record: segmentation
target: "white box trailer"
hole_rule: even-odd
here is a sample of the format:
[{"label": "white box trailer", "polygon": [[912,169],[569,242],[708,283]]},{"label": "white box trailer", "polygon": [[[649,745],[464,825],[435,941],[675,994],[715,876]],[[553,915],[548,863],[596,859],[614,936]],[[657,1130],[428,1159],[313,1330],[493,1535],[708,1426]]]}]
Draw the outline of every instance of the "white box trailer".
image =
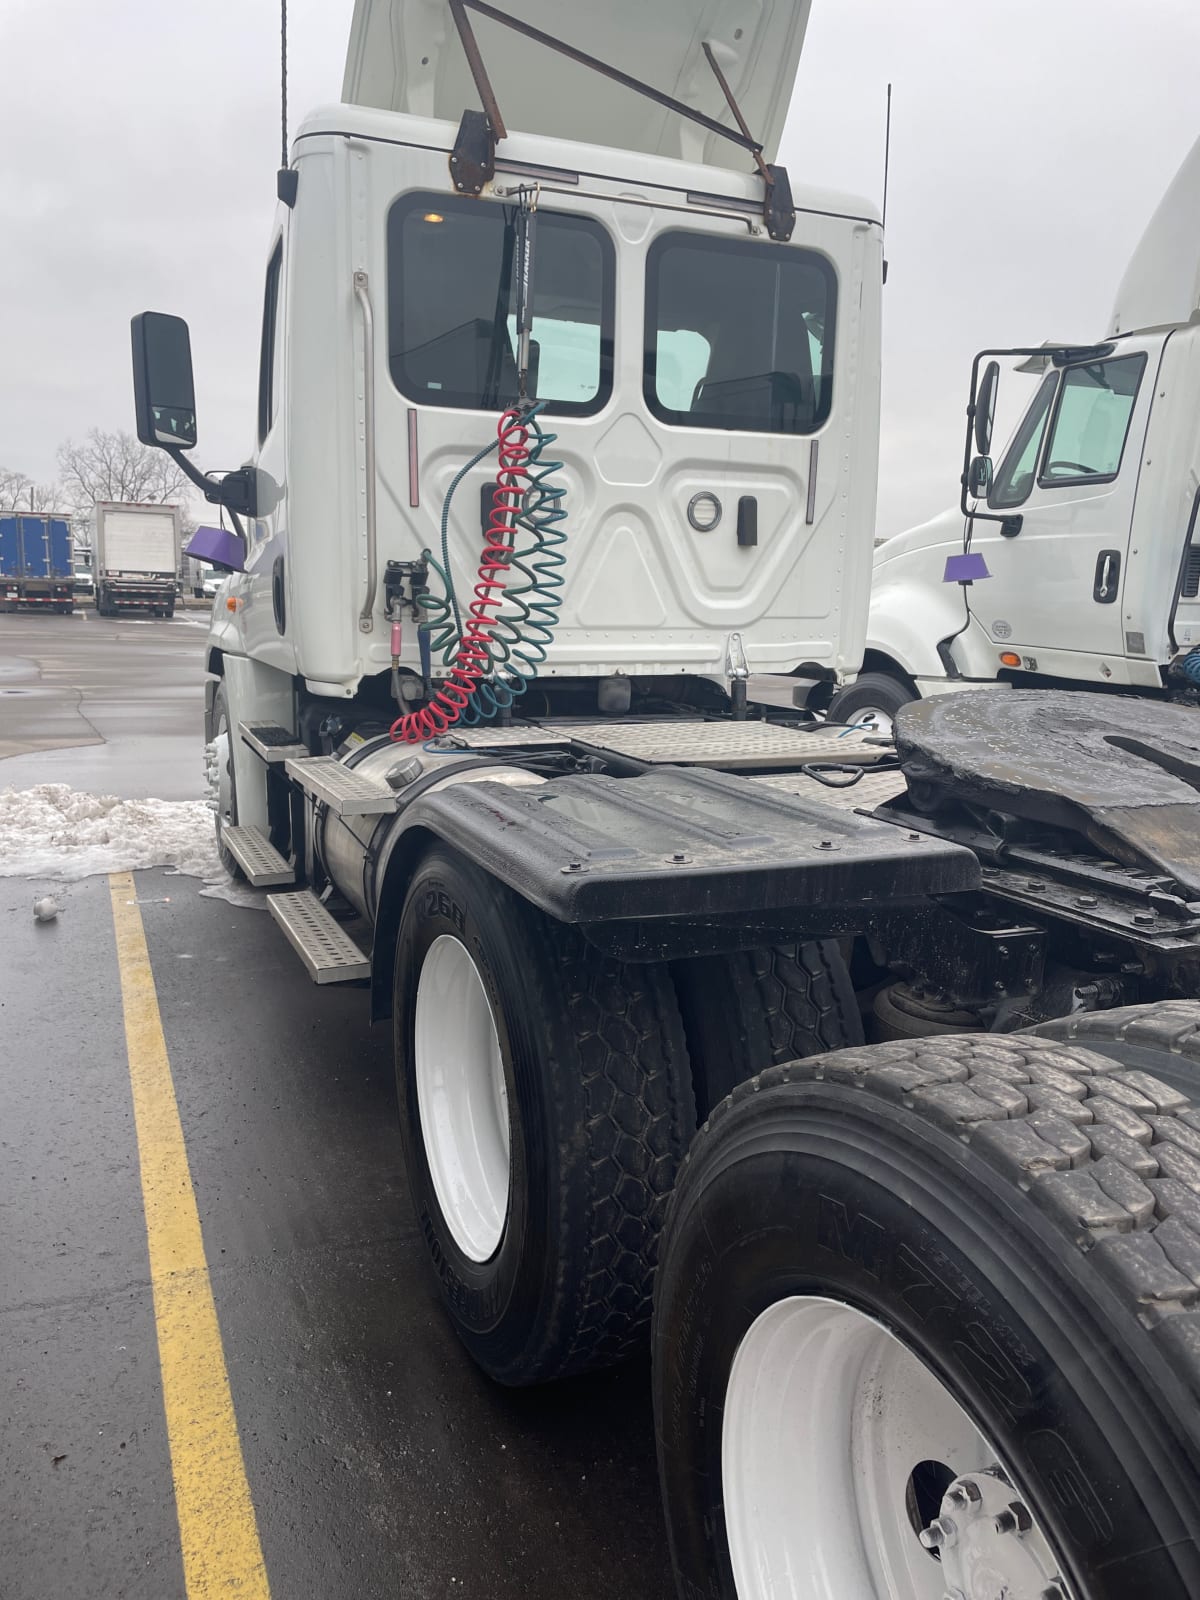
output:
[{"label": "white box trailer", "polygon": [[155,614],[170,616],[174,610],[182,531],[181,508],[175,505],[98,502],[95,508],[94,566],[97,610],[102,615],[113,615],[124,609],[148,609]]}]

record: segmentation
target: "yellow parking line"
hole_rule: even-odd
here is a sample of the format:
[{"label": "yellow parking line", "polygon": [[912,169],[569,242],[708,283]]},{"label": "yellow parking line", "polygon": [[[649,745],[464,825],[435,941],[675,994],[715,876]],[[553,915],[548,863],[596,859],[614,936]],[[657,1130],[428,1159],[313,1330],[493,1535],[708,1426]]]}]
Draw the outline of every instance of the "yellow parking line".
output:
[{"label": "yellow parking line", "polygon": [[236,1595],[242,1600],[269,1600],[269,1588],[242,1456],[214,1300],[146,942],[131,873],[113,873],[109,880],[123,1003],[126,1041],[135,1117],[165,1412],[188,1600]]}]

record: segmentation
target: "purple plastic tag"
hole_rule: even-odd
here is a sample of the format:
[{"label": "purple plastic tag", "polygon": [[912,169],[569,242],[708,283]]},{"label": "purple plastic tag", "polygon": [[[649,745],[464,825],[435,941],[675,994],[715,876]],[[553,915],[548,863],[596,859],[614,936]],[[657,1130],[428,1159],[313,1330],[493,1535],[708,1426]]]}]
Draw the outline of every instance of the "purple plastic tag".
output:
[{"label": "purple plastic tag", "polygon": [[201,526],[196,529],[184,551],[185,555],[238,572],[244,571],[244,553],[242,541],[233,533],[219,527]]},{"label": "purple plastic tag", "polygon": [[978,579],[986,579],[990,577],[983,554],[979,552],[966,552],[947,557],[943,581],[949,583],[953,582],[962,583],[971,582]]}]

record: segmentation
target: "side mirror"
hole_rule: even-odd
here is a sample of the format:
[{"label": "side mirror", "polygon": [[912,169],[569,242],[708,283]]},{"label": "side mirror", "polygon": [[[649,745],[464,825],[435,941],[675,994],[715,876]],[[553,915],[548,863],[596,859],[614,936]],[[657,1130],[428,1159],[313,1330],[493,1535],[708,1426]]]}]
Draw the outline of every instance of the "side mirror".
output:
[{"label": "side mirror", "polygon": [[991,489],[993,474],[993,463],[989,456],[983,454],[975,456],[969,465],[967,487],[969,495],[976,499],[986,499]]},{"label": "side mirror", "polygon": [[187,450],[195,447],[197,436],[193,374],[188,326],[182,318],[162,313],[144,312],[134,317],[131,324],[134,391],[137,438],[145,445]]},{"label": "side mirror", "polygon": [[976,450],[979,457],[988,457],[990,450],[994,421],[996,394],[1000,372],[999,362],[991,360],[984,371],[975,402],[973,429]]}]

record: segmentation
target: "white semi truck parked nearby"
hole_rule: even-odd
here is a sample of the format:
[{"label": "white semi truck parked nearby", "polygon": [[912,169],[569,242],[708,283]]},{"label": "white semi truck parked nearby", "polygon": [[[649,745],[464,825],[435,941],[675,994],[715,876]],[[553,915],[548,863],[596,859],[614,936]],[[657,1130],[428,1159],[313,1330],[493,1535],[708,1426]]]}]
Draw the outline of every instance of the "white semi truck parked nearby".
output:
[{"label": "white semi truck parked nearby", "polygon": [[[877,550],[865,655],[860,675],[833,694],[829,713],[837,720],[869,720],[886,730],[898,706],[913,698],[1001,681],[1024,687],[1079,685],[1200,703],[1200,427],[1200,141],[1187,157],[1152,218],[1121,280],[1106,337],[1092,346],[984,351],[974,365],[960,507],[884,542]],[[1019,371],[1038,374],[1040,381],[996,470],[988,455],[1000,362],[1019,357]],[[966,550],[982,563],[967,587],[956,580],[954,560]]]},{"label": "white semi truck parked nearby", "polygon": [[267,251],[257,432],[250,466],[213,481],[188,464],[197,431],[189,332],[179,317],[146,311],[133,322],[138,437],[166,448],[241,531],[204,530],[208,557],[232,573],[206,644],[208,758],[220,848],[267,902],[316,983],[354,983],[393,1033],[405,1162],[421,1236],[453,1326],[482,1369],[504,1384],[538,1383],[606,1365],[643,1346],[652,1319],[660,1471],[679,1592],[687,1600],[1183,1600],[1200,1592],[1200,1111],[1192,1105],[1200,975],[1199,737],[1185,708],[1156,706],[1115,730],[1087,696],[977,693],[911,707],[895,749],[748,703],[750,672],[852,667],[862,656],[874,519],[882,281],[881,227],[870,202],[792,182],[774,157],[802,50],[809,1],[532,1],[509,14],[479,0],[358,0],[342,103],[309,114],[293,143]]},{"label": "white semi truck parked nearby", "polygon": [[113,616],[126,610],[148,610],[152,615],[173,616],[182,536],[182,513],[177,505],[98,502],[94,508],[93,571],[97,613]]}]

